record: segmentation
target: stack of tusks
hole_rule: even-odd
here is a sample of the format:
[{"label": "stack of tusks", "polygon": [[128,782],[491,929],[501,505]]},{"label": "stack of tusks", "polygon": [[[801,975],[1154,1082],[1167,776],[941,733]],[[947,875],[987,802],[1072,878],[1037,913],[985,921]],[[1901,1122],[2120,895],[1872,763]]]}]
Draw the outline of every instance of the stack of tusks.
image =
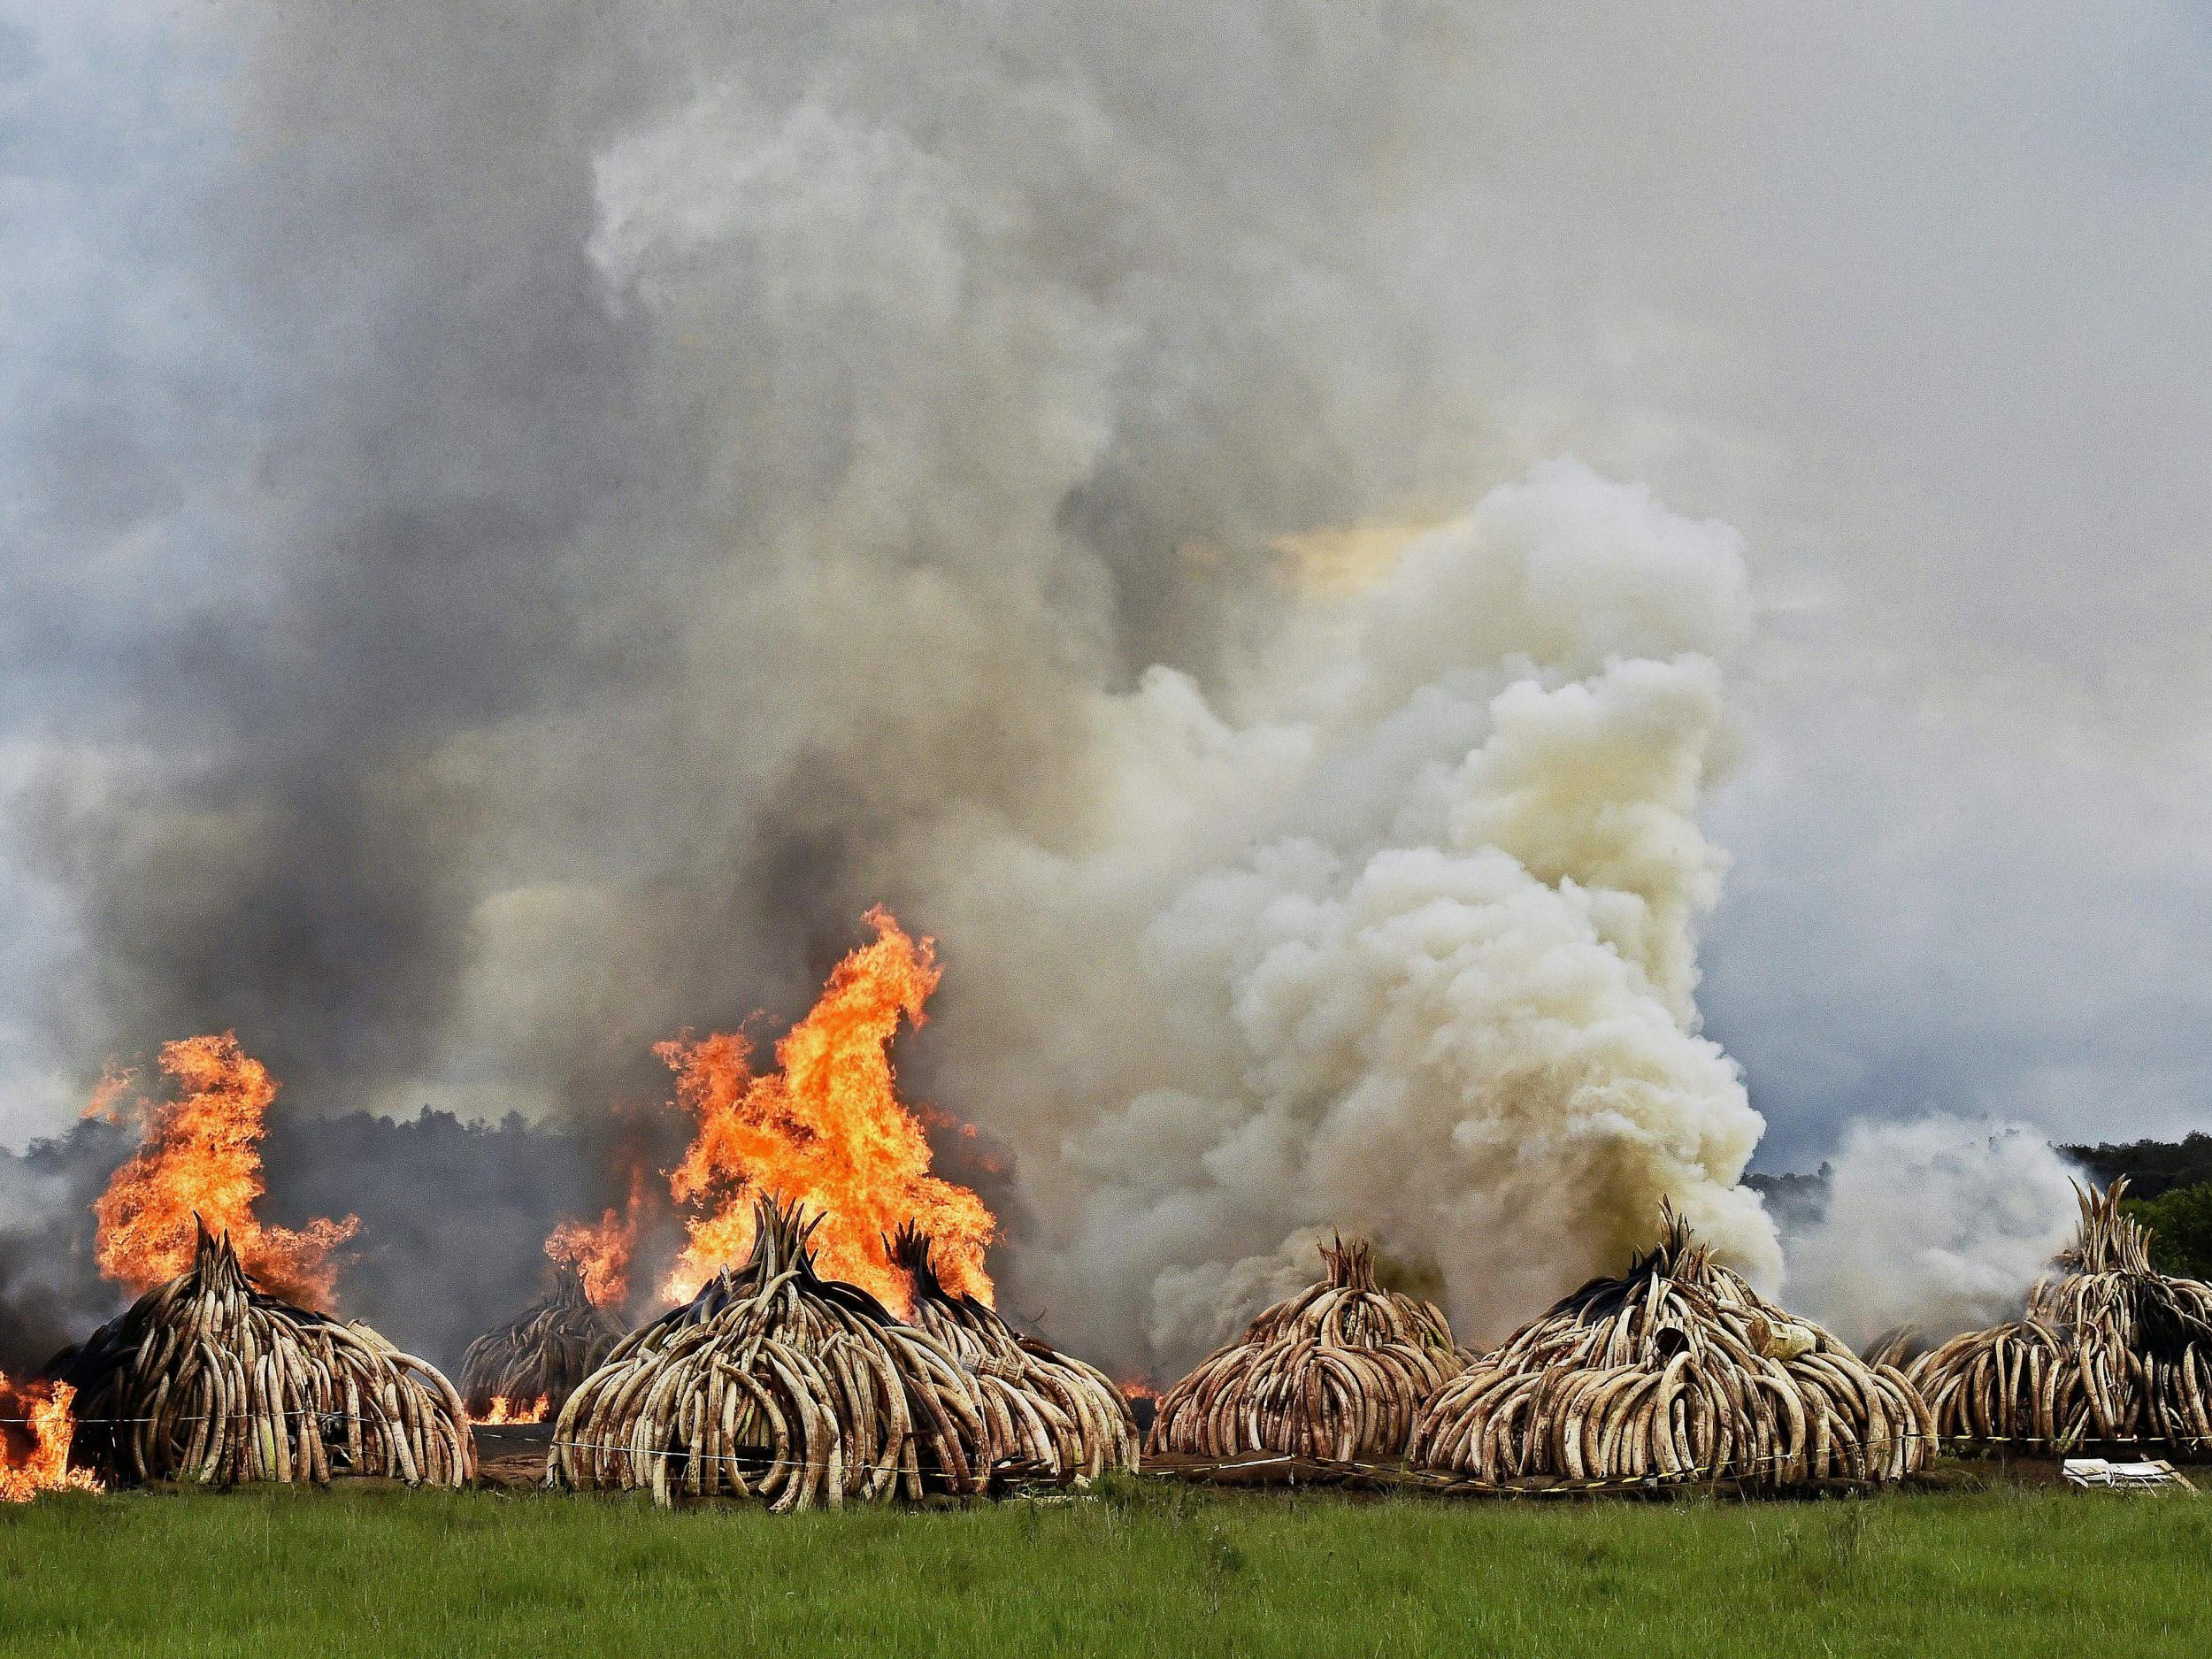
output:
[{"label": "stack of tusks", "polygon": [[[1946,1436],[1969,1441],[2037,1443],[2063,1449],[2091,1442],[2162,1441],[2192,1448],[2212,1440],[2212,1287],[2194,1279],[2161,1275],[2149,1263],[2147,1229],[2120,1211],[2124,1177],[2101,1194],[2077,1187],[2081,1215],[2078,1237],[2030,1293],[2025,1318],[1955,1338],[1912,1363],[1911,1371]],[[1902,1332],[1885,1344],[1886,1354],[1898,1353],[1911,1339]]]},{"label": "stack of tusks", "polygon": [[1918,1393],[1893,1365],[1868,1365],[1819,1327],[1790,1319],[1691,1240],[1688,1226],[1664,1207],[1661,1245],[1632,1260],[1626,1276],[1590,1281],[1441,1389],[1424,1411],[1409,1449],[1412,1461],[1501,1486],[1537,1478],[1601,1485],[1655,1479],[1732,1479],[1770,1487],[1819,1481],[1893,1482],[1923,1467],[1935,1453],[1935,1425]]},{"label": "stack of tusks", "polygon": [[463,1354],[461,1391],[472,1416],[489,1412],[496,1398],[513,1402],[541,1401],[555,1410],[603,1361],[622,1334],[613,1322],[589,1301],[581,1273],[572,1262],[556,1263],[551,1292],[507,1326],[477,1338]]},{"label": "stack of tusks", "polygon": [[1067,1482],[1079,1476],[1094,1479],[1110,1469],[1133,1473],[1138,1466],[1138,1432],[1127,1402],[1110,1379],[1094,1368],[1009,1326],[996,1310],[967,1294],[955,1295],[945,1288],[933,1267],[932,1240],[910,1223],[887,1240],[894,1262],[907,1272],[914,1288],[915,1322],[949,1348],[973,1379],[986,1419],[988,1457],[995,1475]]},{"label": "stack of tusks", "polygon": [[473,1473],[473,1455],[461,1402],[449,1382],[429,1363],[401,1352],[365,1325],[343,1324],[262,1293],[247,1278],[227,1236],[215,1240],[201,1228],[191,1270],[151,1291],[50,1368],[75,1388],[78,1425],[73,1458],[124,1482],[185,1478],[227,1486],[239,1480],[328,1481],[334,1471],[394,1476],[410,1484],[461,1486]]},{"label": "stack of tusks", "polygon": [[1341,1240],[1321,1248],[1328,1277],[1260,1314],[1238,1342],[1217,1350],[1161,1398],[1147,1450],[1221,1460],[1258,1452],[1336,1461],[1397,1456],[1404,1451],[1418,1405],[1471,1357],[1455,1347],[1445,1317],[1433,1304],[1378,1287],[1369,1245]]},{"label": "stack of tusks", "polygon": [[737,1273],[725,1269],[691,1302],[626,1336],[570,1398],[559,1417],[546,1478],[549,1486],[648,1487],[664,1506],[680,1494],[760,1497],[777,1511],[934,1492],[977,1494],[987,1485],[989,1433],[973,1379],[940,1338],[899,1322],[867,1292],[817,1276],[807,1240],[818,1224],[764,1195],[757,1203],[752,1256]]}]

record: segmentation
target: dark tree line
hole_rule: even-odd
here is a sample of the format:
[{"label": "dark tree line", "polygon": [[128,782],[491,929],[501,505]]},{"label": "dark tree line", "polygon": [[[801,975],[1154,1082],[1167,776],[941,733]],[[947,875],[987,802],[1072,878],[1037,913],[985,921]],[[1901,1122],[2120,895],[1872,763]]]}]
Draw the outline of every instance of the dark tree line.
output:
[{"label": "dark tree line", "polygon": [[2193,1132],[2178,1141],[2141,1140],[2131,1142],[2058,1146],[2057,1150],[2085,1169],[2101,1187],[2124,1175],[2128,1178],[2132,1196],[2142,1201],[2156,1200],[2174,1189],[2212,1184],[2212,1134]]},{"label": "dark tree line", "polygon": [[2212,1134],[2193,1132],[2178,1141],[2144,1140],[2125,1143],[2062,1146],[2057,1149],[2086,1169],[2101,1186],[2125,1175],[2131,1189],[2124,1208],[2152,1228],[2152,1260],[2162,1272],[2212,1280]]}]

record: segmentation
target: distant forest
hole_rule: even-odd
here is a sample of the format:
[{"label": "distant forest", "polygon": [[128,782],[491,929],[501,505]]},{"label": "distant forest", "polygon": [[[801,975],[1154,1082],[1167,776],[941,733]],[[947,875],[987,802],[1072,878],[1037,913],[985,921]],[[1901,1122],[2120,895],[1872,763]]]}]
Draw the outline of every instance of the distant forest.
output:
[{"label": "distant forest", "polygon": [[2143,1200],[2154,1200],[2175,1189],[2212,1183],[2212,1134],[2194,1132],[2177,1142],[2143,1140],[2124,1143],[2100,1143],[2096,1145],[2060,1145],[2056,1149],[2087,1170],[2101,1187],[2124,1175],[2129,1179],[2131,1196]]},{"label": "distant forest", "polygon": [[2147,1140],[2126,1143],[2061,1147],[2057,1149],[2086,1168],[2101,1186],[2124,1175],[2130,1183],[2124,1208],[2150,1228],[2152,1262],[2162,1272],[2212,1280],[2212,1135],[2195,1132],[2177,1143]]}]

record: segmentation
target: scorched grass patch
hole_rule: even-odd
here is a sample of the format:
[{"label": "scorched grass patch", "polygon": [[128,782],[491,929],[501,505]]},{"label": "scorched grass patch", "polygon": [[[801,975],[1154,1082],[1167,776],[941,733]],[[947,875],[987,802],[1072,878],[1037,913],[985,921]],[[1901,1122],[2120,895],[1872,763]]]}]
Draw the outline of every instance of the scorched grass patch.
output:
[{"label": "scorched grass patch", "polygon": [[52,1498],[0,1515],[0,1647],[12,1655],[599,1655],[685,1651],[753,1655],[1233,1654],[1260,1655],[1635,1653],[1640,1655],[1888,1655],[2198,1654],[2209,1634],[2200,1584],[2212,1535],[2212,1511],[2199,1501],[2016,1491],[1795,1503],[1457,1503],[1215,1493],[1142,1484],[1089,1502],[987,1505],[946,1512],[876,1509],[779,1517],[735,1504],[658,1513],[639,1494],[618,1497],[275,1489]]}]

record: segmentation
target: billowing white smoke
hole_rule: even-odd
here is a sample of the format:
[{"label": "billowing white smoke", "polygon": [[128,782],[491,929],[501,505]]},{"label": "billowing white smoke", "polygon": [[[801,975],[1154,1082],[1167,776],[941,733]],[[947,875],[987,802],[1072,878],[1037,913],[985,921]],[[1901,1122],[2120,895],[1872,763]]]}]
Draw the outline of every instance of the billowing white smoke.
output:
[{"label": "billowing white smoke", "polygon": [[2039,1133],[2016,1124],[1937,1115],[1905,1123],[1855,1123],[1831,1164],[1827,1204],[1819,1222],[1786,1241],[1793,1301],[1848,1340],[1858,1341],[1909,1323],[1936,1337],[2017,1317],[2026,1289],[2070,1236],[2078,1214],[2071,1180],[2078,1173]]},{"label": "billowing white smoke", "polygon": [[1159,670],[1094,709],[1100,811],[1079,845],[1056,853],[970,824],[933,903],[954,973],[941,1041],[953,1043],[960,1099],[1016,1145],[1022,1190],[1042,1229],[1015,1264],[1020,1294],[1112,1352],[1173,1364],[1220,1337],[1268,1296],[1313,1274],[1312,1233],[1339,1225],[1371,1233],[1398,1260],[1437,1274],[1467,1334],[1495,1331],[1651,1238],[1665,1196],[1737,1263],[1770,1280],[1780,1266],[1772,1224],[1739,1178],[1762,1130],[1732,1061],[1698,1033],[1694,922],[1716,897],[1723,862],[1695,819],[1724,737],[1720,660],[1744,633],[1747,609],[1740,539],[1563,461],[1487,495],[1467,518],[1419,535],[1364,592],[1312,601],[1252,659],[1218,709],[1184,677]]}]

